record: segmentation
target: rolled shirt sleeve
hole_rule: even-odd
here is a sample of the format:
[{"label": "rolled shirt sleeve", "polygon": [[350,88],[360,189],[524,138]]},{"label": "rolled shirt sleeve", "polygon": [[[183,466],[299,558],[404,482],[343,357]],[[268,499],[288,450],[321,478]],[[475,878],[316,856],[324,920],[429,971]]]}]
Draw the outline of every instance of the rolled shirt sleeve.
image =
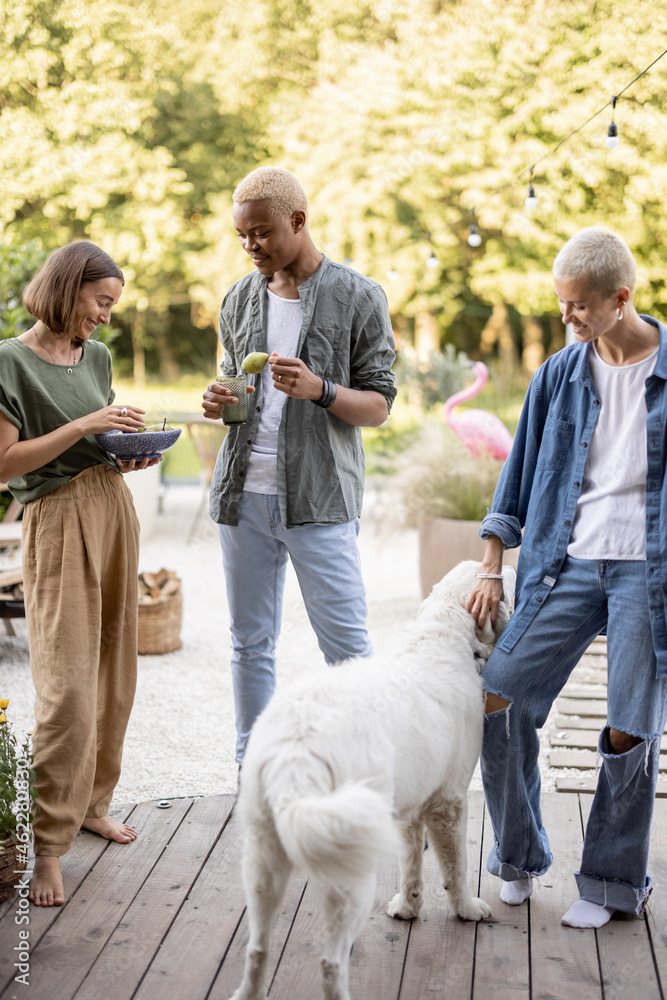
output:
[{"label": "rolled shirt sleeve", "polygon": [[361,296],[355,315],[351,343],[350,374],[351,388],[366,391],[376,391],[385,397],[389,411],[396,395],[396,391],[393,374],[391,370],[395,357],[394,337],[385,293],[379,285],[367,289]]},{"label": "rolled shirt sleeve", "polygon": [[518,518],[494,512],[489,512],[484,519],[479,531],[480,537],[485,540],[492,536],[500,538],[506,548],[515,548],[521,544],[522,536],[521,524]]}]

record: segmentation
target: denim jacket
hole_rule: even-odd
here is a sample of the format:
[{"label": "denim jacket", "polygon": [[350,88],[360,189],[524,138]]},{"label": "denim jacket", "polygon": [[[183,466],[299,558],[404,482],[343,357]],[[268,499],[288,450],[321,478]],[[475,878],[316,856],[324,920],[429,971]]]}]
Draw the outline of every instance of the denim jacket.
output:
[{"label": "denim jacket", "polygon": [[[521,545],[517,574],[516,611],[497,644],[509,652],[541,609],[557,579],[569,543],[589,445],[600,410],[600,400],[591,378],[588,356],[589,345],[576,342],[548,359],[536,372],[530,384],[512,449],[501,473],[490,513],[483,520],[479,535],[485,539],[494,534],[509,548]],[[646,573],[652,633],[657,660],[657,677],[667,677],[667,557],[667,481],[665,474],[667,459],[667,327],[650,316],[641,316],[660,330],[660,343],[654,373],[646,380],[647,428],[646,531]]]},{"label": "denim jacket", "polygon": [[[391,366],[394,360],[394,338],[385,295],[379,283],[325,257],[316,272],[299,286],[302,314],[302,325],[296,353],[314,374],[351,388],[382,393],[389,409],[396,394]],[[287,397],[283,408],[278,441],[278,496],[282,523],[287,527],[310,523],[340,524],[360,516],[363,491],[364,460],[360,428],[347,423],[310,401]],[[227,376],[237,374],[246,353],[267,350],[267,277],[254,272],[237,281],[226,294],[220,310],[219,333],[225,352],[223,371]],[[218,456],[211,489],[210,514],[215,522],[236,525],[250,446],[257,429],[262,403],[261,378],[255,379],[256,393],[248,398],[248,424],[230,428]]]}]

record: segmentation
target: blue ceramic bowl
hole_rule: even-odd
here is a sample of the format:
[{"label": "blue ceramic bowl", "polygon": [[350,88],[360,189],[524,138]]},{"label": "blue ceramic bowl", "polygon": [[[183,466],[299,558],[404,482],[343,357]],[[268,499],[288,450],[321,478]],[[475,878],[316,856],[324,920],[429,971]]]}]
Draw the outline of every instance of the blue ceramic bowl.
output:
[{"label": "blue ceramic bowl", "polygon": [[149,459],[150,460],[157,458],[164,452],[173,446],[181,434],[181,427],[170,430],[138,433],[124,433],[120,431],[111,431],[95,435],[98,444],[107,452],[124,461]]}]

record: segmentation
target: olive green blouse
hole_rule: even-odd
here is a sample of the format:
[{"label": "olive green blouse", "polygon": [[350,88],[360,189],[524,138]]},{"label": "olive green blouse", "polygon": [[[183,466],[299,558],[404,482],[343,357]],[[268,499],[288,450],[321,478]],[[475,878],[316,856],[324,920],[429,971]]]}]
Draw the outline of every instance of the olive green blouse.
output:
[{"label": "olive green blouse", "polygon": [[[47,361],[17,338],[0,341],[0,412],[18,428],[20,440],[30,440],[44,435],[71,421],[109,405],[116,396],[112,387],[112,360],[107,347],[98,341],[89,341],[85,346],[82,359],[74,366],[60,365]],[[117,469],[116,461],[97,444],[94,436],[90,435],[81,440],[41,468],[11,480],[8,485],[13,496],[23,504],[51,492],[67,482],[85,469],[103,463]]]}]

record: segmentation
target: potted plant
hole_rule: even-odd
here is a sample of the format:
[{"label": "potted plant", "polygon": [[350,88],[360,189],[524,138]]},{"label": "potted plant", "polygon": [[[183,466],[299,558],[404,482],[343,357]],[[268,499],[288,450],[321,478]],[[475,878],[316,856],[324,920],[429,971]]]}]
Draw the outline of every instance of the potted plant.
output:
[{"label": "potted plant", "polygon": [[0,703],[0,901],[13,895],[19,875],[26,867],[30,835],[30,827],[33,817],[32,806],[36,796],[29,736],[20,743],[13,731],[5,710],[9,704],[9,698],[1,698]]},{"label": "potted plant", "polygon": [[[397,511],[401,525],[417,527],[419,536],[420,577],[423,597],[427,596],[436,582],[463,559],[482,559],[484,544],[478,534],[481,521],[490,507],[503,462],[486,455],[473,456],[452,431],[437,420],[426,422],[419,437],[398,459],[396,481],[398,496]],[[505,562],[516,567],[519,549],[507,551]]]}]

